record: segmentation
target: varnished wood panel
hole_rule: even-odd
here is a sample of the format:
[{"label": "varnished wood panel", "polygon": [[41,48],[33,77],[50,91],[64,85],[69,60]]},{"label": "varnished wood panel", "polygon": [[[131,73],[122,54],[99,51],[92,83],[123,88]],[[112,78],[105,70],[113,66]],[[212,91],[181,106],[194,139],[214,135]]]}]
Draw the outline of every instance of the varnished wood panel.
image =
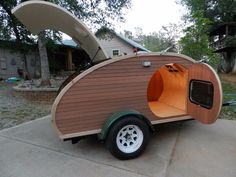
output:
[{"label": "varnished wood panel", "polygon": [[[174,63],[179,63],[187,68],[191,67],[194,62],[181,56],[161,55],[147,55],[145,56],[136,56],[125,59],[118,60],[114,62],[110,61],[103,66],[91,68],[85,73],[83,77],[77,76],[79,79],[75,78],[60,94],[53,105],[52,114],[54,118],[54,122],[57,130],[62,135],[74,134],[80,132],[101,129],[102,125],[109,116],[118,111],[126,109],[133,109],[138,111],[142,114],[146,116],[152,121],[160,119],[153,114],[149,108],[147,100],[147,90],[148,84],[154,72],[165,64]],[[142,66],[143,61],[151,61],[151,67],[146,68]]]},{"label": "varnished wood panel", "polygon": [[188,113],[189,115],[203,123],[207,124],[215,122],[220,111],[222,104],[222,91],[220,82],[217,75],[216,74],[208,65],[201,63],[197,64],[194,64],[189,70],[189,77],[188,81],[190,82],[193,79],[198,80],[209,81],[213,84],[214,88],[213,105],[211,109],[208,109],[200,106],[193,103],[188,99],[187,107]]},{"label": "varnished wood panel", "polygon": [[186,112],[186,101],[187,93],[188,87],[187,89],[188,84],[187,83],[188,77],[188,73],[187,69],[182,67],[179,65],[177,66],[182,69],[177,72],[170,72],[165,68],[164,67],[160,69],[160,71],[163,81],[164,89],[158,101],[159,101],[162,103],[167,104],[171,106],[175,107],[178,109],[180,109]]}]

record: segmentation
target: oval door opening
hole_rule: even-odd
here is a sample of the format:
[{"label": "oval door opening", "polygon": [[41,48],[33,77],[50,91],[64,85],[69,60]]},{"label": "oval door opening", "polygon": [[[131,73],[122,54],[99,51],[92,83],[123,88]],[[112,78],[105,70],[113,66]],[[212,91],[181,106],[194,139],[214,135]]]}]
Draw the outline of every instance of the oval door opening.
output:
[{"label": "oval door opening", "polygon": [[151,110],[156,116],[165,118],[166,117],[173,117],[177,116],[186,115],[187,111],[187,91],[188,71],[186,68],[179,64],[175,64],[171,63],[172,64],[167,64],[162,67],[155,72],[152,76],[149,82],[147,92],[147,99],[149,107]]}]

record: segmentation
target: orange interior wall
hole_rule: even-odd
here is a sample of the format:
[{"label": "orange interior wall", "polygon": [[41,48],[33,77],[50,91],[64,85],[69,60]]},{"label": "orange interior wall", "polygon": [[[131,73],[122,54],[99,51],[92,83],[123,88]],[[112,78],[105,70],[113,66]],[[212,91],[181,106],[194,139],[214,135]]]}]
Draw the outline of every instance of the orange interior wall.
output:
[{"label": "orange interior wall", "polygon": [[161,94],[163,90],[163,83],[161,75],[159,71],[157,71],[151,78],[150,82],[149,83],[147,94],[147,97],[148,101],[157,101]]},{"label": "orange interior wall", "polygon": [[[179,72],[170,72],[168,68],[164,66],[157,71],[152,77],[149,83],[148,89],[147,92],[147,98],[148,102],[156,102],[161,103],[162,107],[161,109],[158,109],[158,106],[150,106],[155,104],[149,104],[150,107],[153,112],[156,112],[157,116],[159,114],[164,115],[168,115],[168,111],[171,112],[171,107],[184,111],[186,111],[187,89],[187,81],[188,73],[187,69],[180,65],[176,64],[172,64],[173,68]],[[166,110],[165,108],[164,104],[165,106],[166,104]]]},{"label": "orange interior wall", "polygon": [[180,68],[183,70],[181,71],[178,69],[179,72],[170,72],[164,67],[160,69],[160,71],[163,81],[163,91],[158,100],[159,101],[168,105],[174,106],[175,107],[179,109],[186,110],[186,106],[187,88],[187,70],[184,68]]}]

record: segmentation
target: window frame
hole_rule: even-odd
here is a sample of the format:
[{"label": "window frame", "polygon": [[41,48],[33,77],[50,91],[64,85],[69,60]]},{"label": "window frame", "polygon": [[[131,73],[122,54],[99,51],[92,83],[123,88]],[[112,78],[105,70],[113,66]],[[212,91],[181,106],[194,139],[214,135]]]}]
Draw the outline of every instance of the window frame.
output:
[{"label": "window frame", "polygon": [[[204,108],[209,109],[211,109],[213,107],[214,95],[214,84],[212,82],[208,81],[193,79],[191,79],[189,83],[189,98],[190,102],[194,104],[199,105]],[[211,86],[212,91],[211,92],[213,93],[209,94],[208,92],[209,96],[211,96],[210,104],[209,105],[205,104],[202,102],[198,100],[197,100],[194,98],[192,96],[193,90],[192,92],[193,88],[193,84],[191,83],[195,82],[204,83]]]},{"label": "window frame", "polygon": [[[113,57],[120,56],[120,49],[112,49],[112,55]],[[114,51],[118,51],[118,55],[114,55]]]}]

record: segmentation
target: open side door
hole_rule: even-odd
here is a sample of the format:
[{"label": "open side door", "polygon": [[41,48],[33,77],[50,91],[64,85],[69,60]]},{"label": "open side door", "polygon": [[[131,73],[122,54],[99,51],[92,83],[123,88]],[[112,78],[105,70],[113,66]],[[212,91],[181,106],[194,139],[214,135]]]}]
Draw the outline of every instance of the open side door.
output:
[{"label": "open side door", "polygon": [[72,39],[79,43],[79,44],[88,54],[93,61],[98,61],[103,60],[108,58],[107,54],[95,36],[90,31],[85,24],[72,14],[63,8],[59,6],[52,3],[39,0],[33,1],[27,1],[18,5],[11,11],[18,19],[22,23],[34,34],[37,34],[42,31],[48,29],[61,31],[67,34],[72,37]]},{"label": "open side door", "polygon": [[209,65],[202,63],[197,63],[192,65],[192,66],[189,70],[188,82],[189,86],[189,92],[187,100],[187,111],[188,115],[189,115],[202,123],[207,124],[209,124],[215,122],[220,112],[222,104],[222,90],[220,81],[216,73]]}]

